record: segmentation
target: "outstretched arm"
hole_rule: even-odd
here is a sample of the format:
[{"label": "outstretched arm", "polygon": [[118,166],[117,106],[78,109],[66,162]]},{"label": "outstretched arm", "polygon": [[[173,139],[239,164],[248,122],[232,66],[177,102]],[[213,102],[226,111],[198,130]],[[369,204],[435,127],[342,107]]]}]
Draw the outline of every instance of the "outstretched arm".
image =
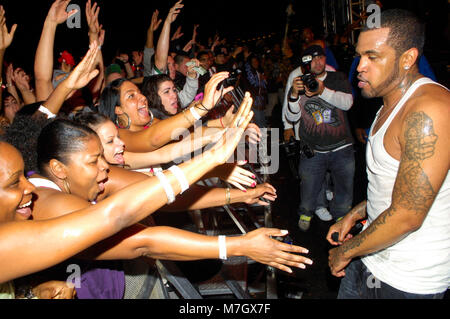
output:
[{"label": "outstretched arm", "polygon": [[[223,92],[217,90],[218,85],[229,76],[227,72],[222,72],[214,75],[205,87],[205,93],[202,103],[204,107],[200,106],[197,102],[192,103],[191,106],[181,113],[164,120],[156,122],[147,129],[137,132],[133,132],[129,130],[121,129],[120,134],[126,145],[128,151],[135,152],[146,152],[153,151],[165,145],[174,139],[179,138],[174,130],[183,130],[187,129],[193,126],[196,120],[190,111],[191,107],[201,117],[205,116],[215,105],[222,95],[224,95],[233,89],[232,87],[223,90]],[[184,132],[178,131],[179,134]]]},{"label": "outstretched arm", "polygon": [[53,57],[54,43],[56,30],[58,25],[64,22],[76,12],[76,10],[72,10],[69,12],[65,12],[70,0],[56,0],[52,5],[45,20],[41,36],[36,53],[34,69],[35,77],[36,96],[38,101],[43,101],[47,99],[53,90],[52,82],[53,70]]},{"label": "outstretched arm", "polygon": [[[101,260],[118,259],[134,259],[142,256],[156,259],[184,261],[219,258],[219,242],[217,236],[207,236],[169,227],[147,227],[140,225],[134,225],[115,237],[107,240],[89,250],[90,255],[94,254],[96,258]],[[308,250],[302,247],[283,243],[270,237],[287,236],[287,231],[276,229],[261,228],[242,236],[226,237],[225,245],[228,258],[234,256],[246,256],[258,262],[263,263],[287,272],[292,273],[291,267],[306,268],[304,264],[311,265],[312,260],[296,254],[307,254]]]}]

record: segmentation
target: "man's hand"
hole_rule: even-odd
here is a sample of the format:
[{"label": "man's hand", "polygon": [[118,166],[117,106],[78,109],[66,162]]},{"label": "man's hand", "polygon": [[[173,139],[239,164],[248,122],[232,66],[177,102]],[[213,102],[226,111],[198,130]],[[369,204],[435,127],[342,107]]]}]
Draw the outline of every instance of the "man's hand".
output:
[{"label": "man's hand", "polygon": [[342,251],[342,247],[338,247],[329,251],[329,265],[332,275],[336,277],[344,277],[345,275],[345,267],[350,263],[351,259],[344,257],[344,255]]},{"label": "man's hand", "polygon": [[294,98],[298,98],[301,93],[304,92],[305,92],[306,88],[301,78],[302,77],[296,77],[293,81],[292,85],[292,89],[291,96]]},{"label": "man's hand", "polygon": [[316,96],[321,95],[323,92],[325,88],[323,81],[321,81],[316,78],[316,80],[318,83],[318,89],[314,92],[309,91],[309,90],[305,84],[304,88],[305,86],[305,95],[310,98]]}]

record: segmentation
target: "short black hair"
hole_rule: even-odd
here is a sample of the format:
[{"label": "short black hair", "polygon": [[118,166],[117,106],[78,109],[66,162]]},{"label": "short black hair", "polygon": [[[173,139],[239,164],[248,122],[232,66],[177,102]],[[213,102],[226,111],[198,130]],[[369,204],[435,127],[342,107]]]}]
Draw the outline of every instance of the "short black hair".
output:
[{"label": "short black hair", "polygon": [[175,64],[179,65],[186,59],[190,59],[189,55],[185,53],[177,53],[174,59],[175,63]]},{"label": "short black hair", "polygon": [[84,149],[87,141],[92,137],[99,138],[95,131],[88,127],[83,125],[66,119],[58,118],[51,122],[42,129],[37,142],[37,166],[40,172],[43,176],[48,177],[47,166],[52,159],[55,159],[64,164],[68,164],[70,161],[70,155]]},{"label": "short black hair", "polygon": [[40,172],[37,163],[37,141],[43,127],[44,127],[52,121],[46,118],[48,117],[39,112],[40,113],[34,116],[28,114],[18,113],[15,117],[13,122],[6,131],[4,137],[4,141],[14,146],[21,153],[24,160],[25,168],[25,172]]},{"label": "short black hair", "polygon": [[[419,57],[423,54],[423,50],[425,41],[425,25],[416,15],[409,11],[401,9],[390,9],[382,12],[381,11],[380,28],[389,28],[388,43],[396,52],[397,57],[412,48],[416,48],[419,53]],[[362,30],[362,32],[373,30],[366,25]]]}]

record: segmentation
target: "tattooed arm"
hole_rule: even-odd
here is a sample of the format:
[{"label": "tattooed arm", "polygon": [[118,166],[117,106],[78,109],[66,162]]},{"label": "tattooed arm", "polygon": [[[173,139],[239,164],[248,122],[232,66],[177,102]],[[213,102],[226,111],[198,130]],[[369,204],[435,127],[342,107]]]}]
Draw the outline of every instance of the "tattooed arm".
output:
[{"label": "tattooed arm", "polygon": [[[366,255],[388,247],[400,241],[409,234],[420,228],[449,170],[449,142],[450,144],[448,117],[449,112],[448,101],[449,94],[440,92],[444,99],[431,101],[427,100],[425,104],[418,101],[411,107],[402,124],[401,133],[399,137],[399,142],[401,149],[401,156],[399,169],[393,191],[391,206],[385,211],[362,233],[348,240],[341,246],[330,251],[329,264],[333,275],[340,277],[345,276],[344,269],[353,258]],[[427,105],[420,108],[418,105]]]}]

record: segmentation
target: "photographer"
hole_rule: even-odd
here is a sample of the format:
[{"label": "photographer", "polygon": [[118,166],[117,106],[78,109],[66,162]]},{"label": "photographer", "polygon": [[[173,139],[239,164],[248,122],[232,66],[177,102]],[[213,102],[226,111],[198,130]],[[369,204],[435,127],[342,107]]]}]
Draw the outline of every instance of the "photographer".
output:
[{"label": "photographer", "polygon": [[284,111],[283,116],[298,129],[295,135],[313,150],[314,156],[309,157],[302,153],[299,168],[299,174],[302,182],[301,191],[301,202],[298,210],[300,215],[299,226],[302,231],[308,231],[316,207],[318,195],[323,184],[327,170],[330,172],[334,186],[334,198],[330,206],[331,214],[336,220],[344,216],[351,209],[353,198],[353,182],[355,166],[353,147],[353,140],[346,113],[351,108],[353,101],[350,85],[345,75],[339,72],[326,72],[326,56],[321,46],[313,45],[305,50],[302,57],[303,75],[294,79],[292,87],[288,93],[288,106]]}]

